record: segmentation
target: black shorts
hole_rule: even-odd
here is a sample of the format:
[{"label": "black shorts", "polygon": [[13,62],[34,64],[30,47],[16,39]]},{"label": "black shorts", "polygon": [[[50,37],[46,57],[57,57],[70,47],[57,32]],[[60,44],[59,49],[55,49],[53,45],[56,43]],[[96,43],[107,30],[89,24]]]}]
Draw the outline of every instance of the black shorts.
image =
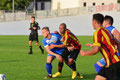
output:
[{"label": "black shorts", "polygon": [[39,42],[38,39],[38,34],[30,34],[29,39],[29,41],[35,41]]},{"label": "black shorts", "polygon": [[67,48],[66,47],[62,53],[62,55],[61,55],[64,60],[68,57],[71,58],[76,61],[78,55],[80,51],[80,49],[74,49],[74,50],[69,52]]},{"label": "black shorts", "polygon": [[105,67],[103,67],[97,75],[103,76],[104,77],[108,80],[120,80],[120,61],[116,63],[111,65],[111,66],[107,68]]}]

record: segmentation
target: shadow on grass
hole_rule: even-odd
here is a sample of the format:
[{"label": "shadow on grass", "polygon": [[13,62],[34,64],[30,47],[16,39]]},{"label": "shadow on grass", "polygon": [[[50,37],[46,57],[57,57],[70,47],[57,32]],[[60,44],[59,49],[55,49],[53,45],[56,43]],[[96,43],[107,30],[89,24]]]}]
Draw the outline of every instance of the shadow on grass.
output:
[{"label": "shadow on grass", "polygon": [[97,74],[98,73],[91,73],[93,74],[88,73],[90,74],[85,74],[83,75],[85,80],[94,80],[94,79]]},{"label": "shadow on grass", "polygon": [[0,61],[1,63],[4,62],[2,63],[7,62],[5,63],[10,62],[21,62],[26,60],[7,60],[5,61]]},{"label": "shadow on grass", "polygon": [[[84,78],[82,79],[81,79],[77,77],[73,80],[94,80],[94,79],[96,75],[96,73],[92,73],[94,74],[83,74]],[[62,77],[52,78],[49,80],[72,80],[71,76],[60,76]]]}]

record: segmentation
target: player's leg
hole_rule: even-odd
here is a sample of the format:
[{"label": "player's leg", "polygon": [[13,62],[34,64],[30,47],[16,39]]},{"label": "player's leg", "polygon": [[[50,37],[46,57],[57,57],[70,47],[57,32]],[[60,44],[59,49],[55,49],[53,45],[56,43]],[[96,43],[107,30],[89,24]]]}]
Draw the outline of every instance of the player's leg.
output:
[{"label": "player's leg", "polygon": [[120,80],[120,62],[118,62],[116,63],[111,65],[110,70],[110,80]]},{"label": "player's leg", "polygon": [[32,49],[32,41],[29,41],[29,47],[30,49],[29,54],[33,54]]},{"label": "player's leg", "polygon": [[[70,68],[73,70],[71,65],[69,65],[69,63],[68,59],[69,58],[65,59],[65,64]],[[79,78],[83,78],[83,76],[78,72],[77,71],[77,75]]]},{"label": "player's leg", "polygon": [[48,54],[47,58],[46,69],[48,73],[48,75],[44,78],[52,78],[52,64],[51,64],[54,59],[54,57],[52,55]]},{"label": "player's leg", "polygon": [[64,64],[62,64],[64,63],[59,61],[58,66],[58,72],[52,75],[53,78],[58,77],[62,75],[62,69]]},{"label": "player's leg", "polygon": [[43,54],[44,54],[44,50],[40,44],[39,43],[37,39],[36,45],[40,48],[40,49],[42,53]]},{"label": "player's leg", "polygon": [[33,35],[30,34],[29,37],[29,47],[30,49],[29,54],[33,54],[32,49],[32,47]]},{"label": "player's leg", "polygon": [[[80,50],[78,49],[74,49],[74,50],[70,52],[70,57],[68,61],[69,61],[69,65],[72,66],[73,71],[72,78],[73,79],[75,79],[77,75],[76,64],[75,62],[78,56]],[[82,74],[81,76],[80,74],[79,78],[83,78]]]},{"label": "player's leg", "polygon": [[94,64],[94,66],[96,70],[97,73],[99,73],[99,72],[102,68],[103,67],[105,66],[105,62],[104,58],[100,59],[99,61]]},{"label": "player's leg", "polygon": [[[102,67],[102,68],[97,74],[95,78],[95,80],[107,80],[107,77],[111,77],[109,76],[109,72],[108,68],[104,67]],[[108,78],[108,80],[109,80],[109,79]]]},{"label": "player's leg", "polygon": [[[51,77],[55,77],[53,78],[61,76],[63,65],[63,63],[64,59],[62,58],[57,61],[59,61],[58,66],[58,72],[52,75],[54,76]],[[60,55],[61,55],[63,51],[56,51],[55,53],[59,54]]]},{"label": "player's leg", "polygon": [[95,80],[106,80],[106,78],[99,75],[98,74],[95,78]]}]

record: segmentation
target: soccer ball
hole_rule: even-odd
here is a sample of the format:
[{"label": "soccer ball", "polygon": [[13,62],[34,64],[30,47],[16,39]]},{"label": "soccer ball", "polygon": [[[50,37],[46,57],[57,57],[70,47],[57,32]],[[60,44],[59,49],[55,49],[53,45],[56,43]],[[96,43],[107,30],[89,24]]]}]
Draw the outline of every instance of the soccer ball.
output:
[{"label": "soccer ball", "polygon": [[6,76],[4,74],[0,74],[0,80],[6,80]]}]

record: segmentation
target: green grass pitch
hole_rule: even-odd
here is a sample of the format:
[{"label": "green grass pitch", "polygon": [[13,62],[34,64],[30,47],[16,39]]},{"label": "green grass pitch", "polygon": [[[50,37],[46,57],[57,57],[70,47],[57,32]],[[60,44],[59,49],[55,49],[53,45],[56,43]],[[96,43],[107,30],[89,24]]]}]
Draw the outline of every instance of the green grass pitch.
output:
[{"label": "green grass pitch", "polygon": [[[29,55],[28,53],[29,51],[28,40],[28,36],[0,36],[0,74],[5,74],[7,78],[7,80],[43,80],[45,75],[47,75],[46,66],[46,59],[47,53],[45,50],[45,54],[41,54],[40,49],[36,46],[34,42],[33,43],[33,50],[34,54],[33,55]],[[94,63],[103,57],[102,56],[99,52],[99,54],[92,56],[87,56],[83,57],[79,55],[76,62],[77,69],[78,73],[79,71],[84,77],[85,78],[80,80],[94,80],[94,78],[96,74],[96,72],[94,68]],[[69,67],[64,64],[63,71],[62,70],[62,75],[61,77],[50,79],[53,80],[71,80],[72,71]],[[92,43],[93,41],[92,42],[93,37],[91,36],[78,36],[78,38],[82,45],[82,49],[87,50],[91,49],[90,48],[85,46],[86,43]],[[58,61],[55,59],[52,64],[53,66],[52,74],[53,72],[53,74],[57,72],[58,70]],[[39,43],[42,44],[42,42],[41,42],[43,37],[40,37],[39,35]],[[78,78],[75,79],[78,80]]]}]

